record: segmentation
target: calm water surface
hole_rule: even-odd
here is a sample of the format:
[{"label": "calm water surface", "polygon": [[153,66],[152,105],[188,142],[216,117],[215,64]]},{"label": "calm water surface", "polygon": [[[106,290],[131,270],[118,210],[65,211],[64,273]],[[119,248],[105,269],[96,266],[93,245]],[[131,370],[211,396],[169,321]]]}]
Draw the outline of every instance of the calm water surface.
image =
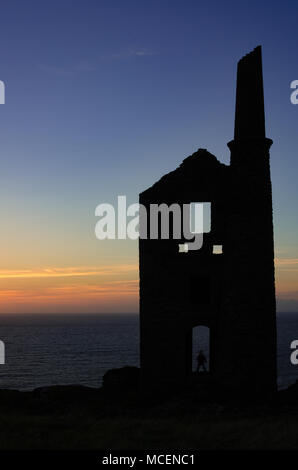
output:
[{"label": "calm water surface", "polygon": [[[73,315],[63,316],[51,315],[19,316],[13,315],[1,316],[0,323],[0,339],[5,342],[6,350],[6,365],[0,365],[0,388],[13,388],[27,390],[42,386],[61,384],[79,384],[96,387],[101,385],[103,375],[108,369],[130,365],[139,366],[139,328],[137,315]],[[290,344],[293,340],[298,339],[298,314],[278,314],[278,361],[279,387],[284,387],[298,380],[298,366],[291,365],[290,358]],[[194,354],[199,348],[203,350],[208,358],[208,329],[201,328],[198,335],[194,336]]]}]

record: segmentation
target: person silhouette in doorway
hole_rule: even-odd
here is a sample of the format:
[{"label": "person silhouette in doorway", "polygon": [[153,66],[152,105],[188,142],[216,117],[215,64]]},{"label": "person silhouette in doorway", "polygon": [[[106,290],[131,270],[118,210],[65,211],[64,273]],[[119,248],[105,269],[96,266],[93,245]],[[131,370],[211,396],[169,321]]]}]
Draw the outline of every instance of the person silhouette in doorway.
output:
[{"label": "person silhouette in doorway", "polygon": [[207,363],[207,360],[202,350],[200,350],[197,357],[197,372],[199,373],[201,367],[202,367],[203,371],[206,372],[206,368],[205,364]]}]

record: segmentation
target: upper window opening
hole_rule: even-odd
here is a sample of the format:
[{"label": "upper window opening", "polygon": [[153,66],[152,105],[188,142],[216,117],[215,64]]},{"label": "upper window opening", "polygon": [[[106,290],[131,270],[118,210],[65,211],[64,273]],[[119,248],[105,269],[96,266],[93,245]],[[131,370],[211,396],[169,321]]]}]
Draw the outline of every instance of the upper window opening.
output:
[{"label": "upper window opening", "polygon": [[211,202],[191,202],[190,205],[190,231],[193,233],[209,233],[211,230]]},{"label": "upper window opening", "polygon": [[213,245],[213,254],[221,254],[223,253],[223,249],[222,245]]},{"label": "upper window opening", "polygon": [[186,243],[182,244],[179,244],[179,253],[187,253],[188,251],[188,244]]}]

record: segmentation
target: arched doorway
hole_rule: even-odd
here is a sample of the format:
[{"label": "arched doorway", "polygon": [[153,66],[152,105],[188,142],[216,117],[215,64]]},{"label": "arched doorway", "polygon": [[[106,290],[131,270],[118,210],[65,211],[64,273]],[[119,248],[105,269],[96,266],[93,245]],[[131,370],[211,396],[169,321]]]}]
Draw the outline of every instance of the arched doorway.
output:
[{"label": "arched doorway", "polygon": [[[208,327],[199,325],[193,328],[192,331],[192,372],[196,372],[198,364],[197,358],[199,351],[202,351],[207,360],[205,365],[206,371],[210,371],[210,331]],[[199,371],[203,371],[202,367]]]}]

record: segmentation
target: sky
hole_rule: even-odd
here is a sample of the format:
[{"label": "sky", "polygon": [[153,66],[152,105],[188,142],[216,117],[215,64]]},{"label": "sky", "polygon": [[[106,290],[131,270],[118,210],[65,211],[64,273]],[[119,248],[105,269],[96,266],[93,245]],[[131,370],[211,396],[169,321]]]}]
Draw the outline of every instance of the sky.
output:
[{"label": "sky", "polygon": [[138,243],[131,240],[98,240],[95,236],[95,207],[101,203],[115,203],[118,195],[126,195],[129,203],[138,202],[138,193],[150,186],[164,174],[176,168],[184,158],[200,148],[206,148],[224,163],[229,163],[229,151],[226,145],[233,137],[237,60],[258,45],[262,44],[267,136],[272,138],[271,159],[275,234],[276,284],[279,311],[298,311],[298,249],[297,190],[298,106],[290,102],[290,83],[298,78],[297,46],[298,10],[296,1],[235,1],[151,0],[11,1],[1,3],[0,28],[0,78],[5,84],[5,104],[0,106],[0,204],[1,214],[0,313],[51,313],[138,312]]}]

